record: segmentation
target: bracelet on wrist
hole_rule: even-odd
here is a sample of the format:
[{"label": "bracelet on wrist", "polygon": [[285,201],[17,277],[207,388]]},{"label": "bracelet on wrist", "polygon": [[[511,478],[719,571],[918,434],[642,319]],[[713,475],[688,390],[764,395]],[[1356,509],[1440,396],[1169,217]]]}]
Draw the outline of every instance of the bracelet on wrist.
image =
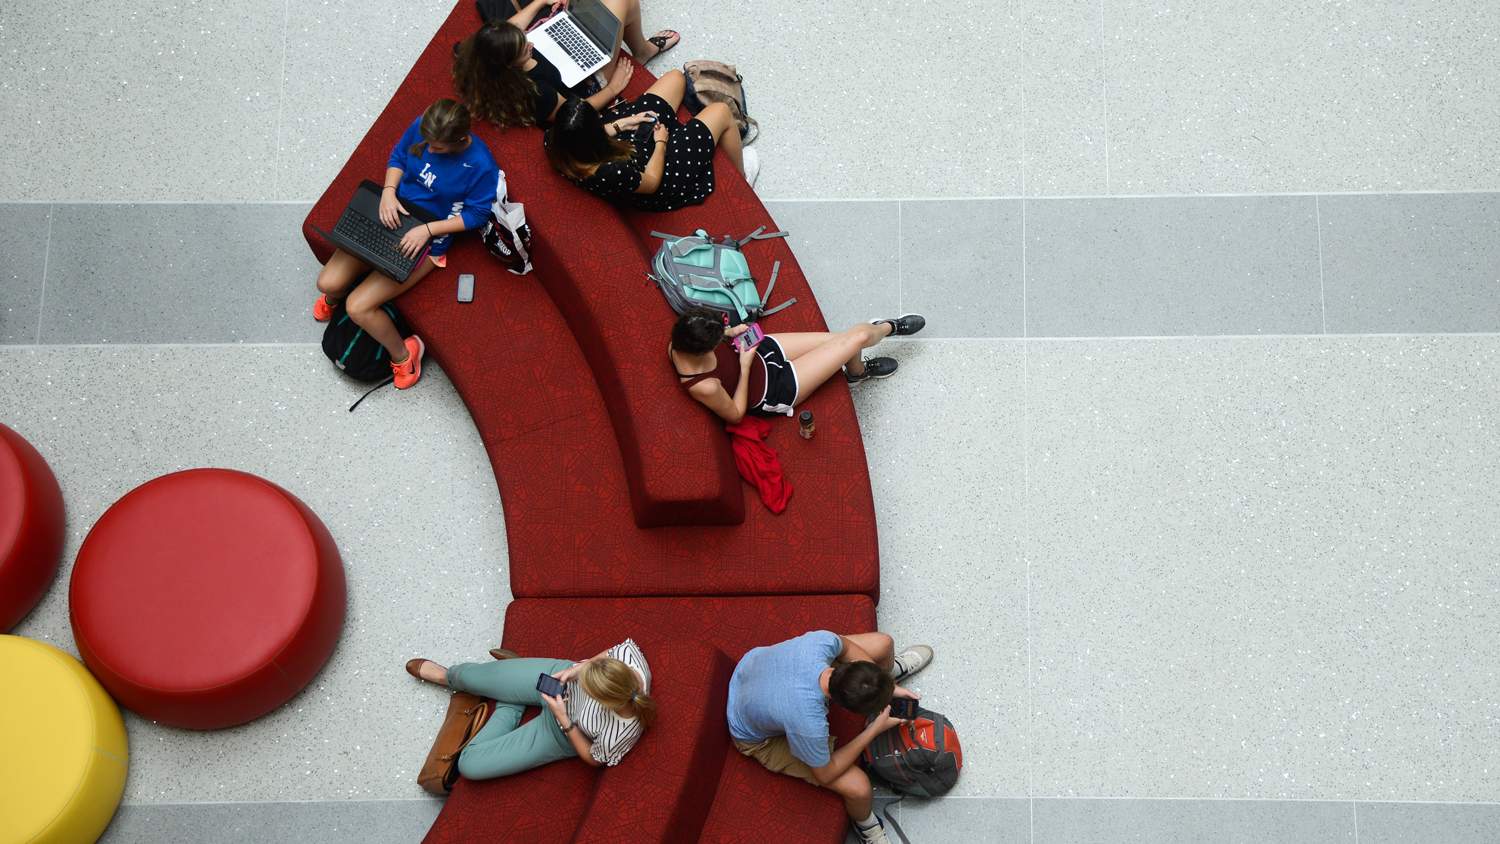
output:
[{"label": "bracelet on wrist", "polygon": [[395,190],[396,186],[387,185],[382,189],[387,190]]}]

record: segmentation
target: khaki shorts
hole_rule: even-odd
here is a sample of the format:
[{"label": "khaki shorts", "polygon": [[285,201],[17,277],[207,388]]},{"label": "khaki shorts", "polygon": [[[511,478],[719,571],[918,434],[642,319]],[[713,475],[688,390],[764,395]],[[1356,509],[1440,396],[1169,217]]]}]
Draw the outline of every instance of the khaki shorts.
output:
[{"label": "khaki shorts", "polygon": [[[823,787],[807,764],[792,754],[786,735],[772,737],[759,743],[750,743],[731,737],[734,745],[739,752],[757,760],[766,768],[774,772],[799,778],[815,786]],[[828,749],[831,755],[835,748],[835,738],[831,735],[828,739]]]}]

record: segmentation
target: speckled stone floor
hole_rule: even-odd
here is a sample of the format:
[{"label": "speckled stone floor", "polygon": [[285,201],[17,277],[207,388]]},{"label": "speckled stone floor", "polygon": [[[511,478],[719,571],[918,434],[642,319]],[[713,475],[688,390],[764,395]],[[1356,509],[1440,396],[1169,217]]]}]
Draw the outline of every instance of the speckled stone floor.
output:
[{"label": "speckled stone floor", "polygon": [[[1411,6],[972,2],[935,9],[844,3],[807,8],[712,2],[647,6],[646,28],[678,28],[685,41],[660,67],[703,56],[737,62],[763,128],[761,193],[792,238],[831,324],[917,309],[931,319],[922,339],[891,343],[903,373],[857,394],[880,518],[883,570],[882,628],[939,651],[916,687],[960,726],[967,768],[953,797],[894,810],[915,841],[1493,841],[1500,837],[1500,686],[1493,670],[1500,581],[1496,356],[1500,353],[1499,6],[1475,2]],[[357,390],[322,361],[308,309],[316,266],[295,228],[452,5],[364,0],[110,7],[67,1],[0,11],[0,225],[23,245],[0,256],[0,420],[35,442],[61,478],[70,513],[65,568],[94,518],[132,486],[173,469],[212,464],[256,472],[298,493],[329,523],[351,574],[350,618],[336,654],[308,690],[273,714],[234,730],[189,734],[130,717],[132,771],[108,842],[417,842],[438,809],[412,782],[442,703],[400,671],[406,656],[475,657],[496,640],[507,595],[502,505],[471,421],[436,367],[413,392],[380,394],[349,415]],[[69,647],[63,571],[44,603],[14,631]],[[421,527],[397,528],[398,507]]]}]

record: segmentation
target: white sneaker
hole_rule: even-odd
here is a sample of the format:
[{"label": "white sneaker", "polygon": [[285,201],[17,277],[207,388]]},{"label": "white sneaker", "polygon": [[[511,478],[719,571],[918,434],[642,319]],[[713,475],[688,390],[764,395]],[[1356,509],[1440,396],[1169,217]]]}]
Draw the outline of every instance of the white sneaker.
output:
[{"label": "white sneaker", "polygon": [[757,179],[760,168],[760,161],[758,153],[753,147],[747,147],[742,150],[742,157],[745,169],[744,176],[749,185],[753,188]]},{"label": "white sneaker", "polygon": [[863,844],[891,844],[883,829],[883,821],[876,815],[877,824],[869,828],[861,828],[857,822],[851,821],[857,839]]},{"label": "white sneaker", "polygon": [[899,683],[927,666],[933,659],[933,651],[930,647],[923,645],[913,645],[908,647],[895,657],[893,667],[890,672],[893,678]]}]

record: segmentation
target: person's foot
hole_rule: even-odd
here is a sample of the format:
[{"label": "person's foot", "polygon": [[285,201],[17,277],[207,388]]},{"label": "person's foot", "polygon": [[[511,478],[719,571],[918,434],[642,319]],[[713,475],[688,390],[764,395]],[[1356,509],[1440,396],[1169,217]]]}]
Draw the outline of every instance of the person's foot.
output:
[{"label": "person's foot", "polygon": [[391,363],[394,379],[394,384],[397,389],[407,389],[416,383],[420,378],[421,366],[421,359],[425,351],[425,347],[421,339],[415,335],[405,338],[404,342],[408,353],[407,360]]},{"label": "person's foot", "polygon": [[637,61],[643,64],[668,51],[677,45],[681,39],[680,34],[672,30],[663,30],[648,38],[647,42],[656,47],[656,51],[645,57],[636,57]]},{"label": "person's foot", "polygon": [[876,325],[887,323],[892,325],[892,336],[905,336],[917,333],[925,327],[925,318],[917,314],[905,314],[896,318],[883,318],[871,319],[871,323]]},{"label": "person's foot", "polygon": [[893,666],[890,672],[893,678],[899,683],[921,670],[931,663],[934,655],[931,647],[924,645],[912,645],[905,649],[895,657]]},{"label": "person's foot", "polygon": [[876,821],[871,827],[864,827],[857,821],[852,821],[856,837],[861,844],[891,844],[883,829],[883,823],[878,816],[874,816]]},{"label": "person's foot", "polygon": [[410,660],[406,663],[405,670],[411,675],[419,679],[446,685],[446,668],[428,659],[417,658]]},{"label": "person's foot", "polygon": [[319,295],[315,301],[313,308],[313,315],[316,321],[323,322],[329,321],[332,317],[336,307],[329,303],[325,295]]},{"label": "person's foot", "polygon": [[746,180],[753,189],[760,169],[760,160],[757,151],[753,148],[743,148],[742,155],[744,166],[744,176]]},{"label": "person's foot", "polygon": [[864,369],[862,374],[856,376],[852,374],[845,368],[846,381],[851,386],[873,378],[878,379],[888,378],[895,373],[899,365],[896,360],[886,357],[877,357],[863,360]]}]

